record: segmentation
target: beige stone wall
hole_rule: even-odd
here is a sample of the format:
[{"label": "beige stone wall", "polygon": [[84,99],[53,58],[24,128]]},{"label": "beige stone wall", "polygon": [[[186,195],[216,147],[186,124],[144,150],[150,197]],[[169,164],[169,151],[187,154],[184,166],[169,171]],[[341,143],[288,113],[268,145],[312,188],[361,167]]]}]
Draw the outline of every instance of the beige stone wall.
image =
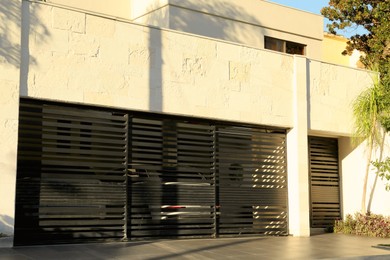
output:
[{"label": "beige stone wall", "polygon": [[293,57],[193,36],[131,24],[55,7],[42,5],[41,11],[35,19],[43,21],[48,27],[43,43],[33,31],[29,38],[30,54],[35,57],[35,62],[30,64],[28,79],[28,96],[35,97],[121,107],[131,109],[148,110],[187,115],[289,127],[291,123],[291,100],[292,90],[290,86],[293,74]]},{"label": "beige stone wall", "polygon": [[8,235],[13,235],[14,223],[16,170],[17,152],[18,109],[19,107],[19,87],[21,55],[20,50],[21,42],[21,13],[22,1],[16,0],[11,2],[5,1],[0,1],[0,29],[0,87],[1,91],[0,100],[0,174],[0,233]]},{"label": "beige stone wall", "polygon": [[310,116],[309,127],[311,134],[318,133],[342,136],[350,136],[353,130],[353,123],[352,102],[355,97],[372,84],[372,78],[373,74],[368,71],[355,69],[311,60],[309,67],[310,72],[309,83],[309,114]]}]

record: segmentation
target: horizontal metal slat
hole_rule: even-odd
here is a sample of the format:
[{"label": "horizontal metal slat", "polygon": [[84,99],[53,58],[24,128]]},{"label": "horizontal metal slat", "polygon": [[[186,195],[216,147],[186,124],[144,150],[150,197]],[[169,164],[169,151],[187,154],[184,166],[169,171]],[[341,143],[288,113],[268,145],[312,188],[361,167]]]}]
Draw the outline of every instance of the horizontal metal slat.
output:
[{"label": "horizontal metal slat", "polygon": [[[101,239],[114,239],[123,238],[125,221],[124,212],[126,199],[125,172],[127,136],[126,122],[127,118],[126,114],[115,115],[114,113],[94,110],[76,109],[65,106],[52,107],[40,101],[33,105],[26,104],[21,100],[21,116],[19,148],[24,147],[20,151],[18,158],[18,177],[16,207],[16,217],[15,244],[30,244],[50,242],[61,243],[79,241],[91,241]],[[34,122],[33,128],[27,123]],[[33,106],[34,113],[29,112]]]},{"label": "horizontal metal slat", "polygon": [[326,227],[334,224],[334,221],[340,217],[340,200],[339,181],[338,150],[337,139],[317,137],[309,137],[310,172],[311,188],[311,227]]}]

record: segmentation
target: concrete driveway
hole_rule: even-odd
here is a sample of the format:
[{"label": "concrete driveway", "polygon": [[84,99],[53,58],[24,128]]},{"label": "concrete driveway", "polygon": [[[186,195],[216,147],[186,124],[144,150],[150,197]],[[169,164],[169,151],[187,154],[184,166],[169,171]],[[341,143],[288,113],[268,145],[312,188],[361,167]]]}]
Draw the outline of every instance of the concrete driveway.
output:
[{"label": "concrete driveway", "polygon": [[[167,240],[140,242],[71,245],[39,246],[8,248],[0,248],[0,259],[38,259],[53,259],[58,260],[67,259],[146,259],[150,260],[165,259],[260,259],[377,259],[390,259],[390,250],[372,247],[381,244],[390,244],[390,239],[382,239],[333,234],[321,234],[306,238],[284,237],[267,237],[235,238],[177,240]],[[2,239],[1,244],[5,245],[6,240]]]}]

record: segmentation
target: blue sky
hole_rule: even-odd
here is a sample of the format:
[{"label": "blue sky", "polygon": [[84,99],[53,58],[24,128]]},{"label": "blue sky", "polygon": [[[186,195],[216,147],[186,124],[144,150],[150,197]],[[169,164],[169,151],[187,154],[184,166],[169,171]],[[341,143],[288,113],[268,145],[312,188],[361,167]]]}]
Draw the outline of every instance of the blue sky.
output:
[{"label": "blue sky", "polygon": [[268,1],[273,2],[288,6],[307,11],[318,14],[320,14],[320,9],[325,6],[329,6],[328,5],[329,0],[270,0]]},{"label": "blue sky", "polygon": [[[328,6],[329,0],[269,0],[267,1],[278,3],[283,5],[292,7],[306,11],[314,13],[319,14],[322,7]],[[349,37],[357,33],[356,29],[352,28],[350,28],[343,31],[340,31],[339,34]],[[325,26],[328,21],[325,18],[324,25],[324,31],[327,31],[326,26]]]}]

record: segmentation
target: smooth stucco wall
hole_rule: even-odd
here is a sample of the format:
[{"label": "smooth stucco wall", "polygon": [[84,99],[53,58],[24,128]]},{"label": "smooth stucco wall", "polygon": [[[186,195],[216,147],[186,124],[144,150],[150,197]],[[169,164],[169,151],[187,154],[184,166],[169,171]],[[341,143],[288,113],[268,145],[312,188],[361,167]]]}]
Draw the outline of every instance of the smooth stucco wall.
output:
[{"label": "smooth stucco wall", "polygon": [[[360,212],[361,208],[363,185],[363,181],[365,173],[365,169],[367,160],[367,146],[366,141],[358,145],[352,143],[351,138],[344,137],[339,139],[339,153],[342,181],[342,200],[344,217],[347,214],[353,214],[356,212]],[[390,214],[390,191],[385,191],[385,182],[378,178],[373,197],[372,202],[371,212],[377,214],[383,214],[389,216]],[[376,175],[374,167],[370,167],[369,179],[367,189],[366,205],[368,205],[370,195]],[[390,156],[390,137],[389,134],[386,138],[383,157]],[[379,148],[377,148],[373,157],[372,158],[372,162],[379,158]]]},{"label": "smooth stucco wall", "polygon": [[226,0],[201,1],[187,0],[154,0],[150,0],[137,7],[139,4],[134,2],[133,9],[138,8],[135,21],[140,23],[149,24],[200,35],[239,43],[259,48],[264,48],[264,36],[268,36],[290,41],[297,42],[306,45],[306,53],[307,57],[315,59],[321,59],[322,51],[322,40],[323,36],[322,27],[323,20],[321,16],[263,1],[243,0],[244,1]]},{"label": "smooth stucco wall", "polygon": [[322,52],[322,56],[321,60],[325,62],[328,62],[346,66],[350,66],[350,59],[348,55],[342,55],[342,53],[345,49],[347,45],[347,43],[346,45],[347,39],[334,35],[324,35],[322,46],[323,51]]},{"label": "smooth stucco wall", "polygon": [[[234,20],[227,19],[222,17],[174,6],[169,6],[169,17],[170,23],[169,28],[172,29],[224,40],[241,43],[250,46],[264,49],[264,37],[267,36],[294,42],[306,45],[306,56],[315,59],[319,59],[321,55],[321,40],[307,37],[289,32],[281,30],[277,27],[267,27],[262,24],[263,18],[261,18],[253,17],[255,24]],[[238,13],[246,17],[251,15],[233,6],[228,6],[224,9],[231,9],[231,13]]]},{"label": "smooth stucco wall", "polygon": [[170,17],[169,11],[170,9],[168,5],[164,5],[166,6],[161,7],[146,14],[141,15],[135,19],[132,20],[132,22],[146,25],[150,25],[163,28],[170,28],[170,21],[169,17]]},{"label": "smooth stucco wall", "polygon": [[[59,4],[71,7],[78,8],[107,15],[124,18],[130,19],[131,13],[131,0],[46,0],[46,2],[51,3]],[[142,0],[140,1],[146,1]]]},{"label": "smooth stucco wall", "polygon": [[20,51],[21,31],[21,14],[22,0],[15,0],[11,2],[5,1],[0,1],[0,10],[4,10],[0,14],[0,87],[1,91],[0,100],[0,174],[0,233],[12,236],[14,227],[15,194],[17,149],[18,113],[19,103],[19,89],[20,71],[21,55]]},{"label": "smooth stucco wall", "polygon": [[310,223],[309,184],[309,177],[308,173],[309,169],[308,156],[308,130],[307,128],[308,116],[306,112],[308,108],[306,100],[308,94],[306,90],[307,76],[308,78],[307,62],[304,57],[297,56],[294,60],[294,68],[299,70],[295,72],[292,84],[293,92],[292,100],[293,102],[293,128],[287,133],[287,149],[288,189],[289,221],[289,233],[295,236],[301,236],[305,237],[310,236]]},{"label": "smooth stucco wall", "polygon": [[360,52],[355,49],[351,55],[343,55],[342,53],[346,48],[348,39],[341,36],[329,34],[325,34],[323,39],[322,46],[322,56],[321,61],[357,68],[364,68],[364,65],[360,61]]},{"label": "smooth stucco wall", "polygon": [[131,5],[131,15],[130,20],[135,20],[139,18],[148,14],[153,11],[158,11],[159,9],[164,7],[168,5],[169,1],[170,0],[128,0],[128,1]]},{"label": "smooth stucco wall", "polygon": [[48,28],[44,36],[32,31],[29,38],[29,51],[35,62],[30,62],[28,78],[28,96],[32,97],[88,103],[149,111],[157,111],[194,116],[214,118],[288,127],[292,125],[291,98],[292,92],[291,83],[293,75],[293,56],[277,54],[270,52],[183,34],[136,25],[54,7],[42,5],[41,11],[35,19],[40,21]]},{"label": "smooth stucco wall", "polygon": [[292,33],[321,40],[323,36],[323,18],[322,16],[270,2],[261,0],[256,1],[250,0],[181,0],[169,0],[169,4],[189,9],[232,19],[248,23],[255,23],[257,22],[264,27],[276,29],[283,32]]}]

